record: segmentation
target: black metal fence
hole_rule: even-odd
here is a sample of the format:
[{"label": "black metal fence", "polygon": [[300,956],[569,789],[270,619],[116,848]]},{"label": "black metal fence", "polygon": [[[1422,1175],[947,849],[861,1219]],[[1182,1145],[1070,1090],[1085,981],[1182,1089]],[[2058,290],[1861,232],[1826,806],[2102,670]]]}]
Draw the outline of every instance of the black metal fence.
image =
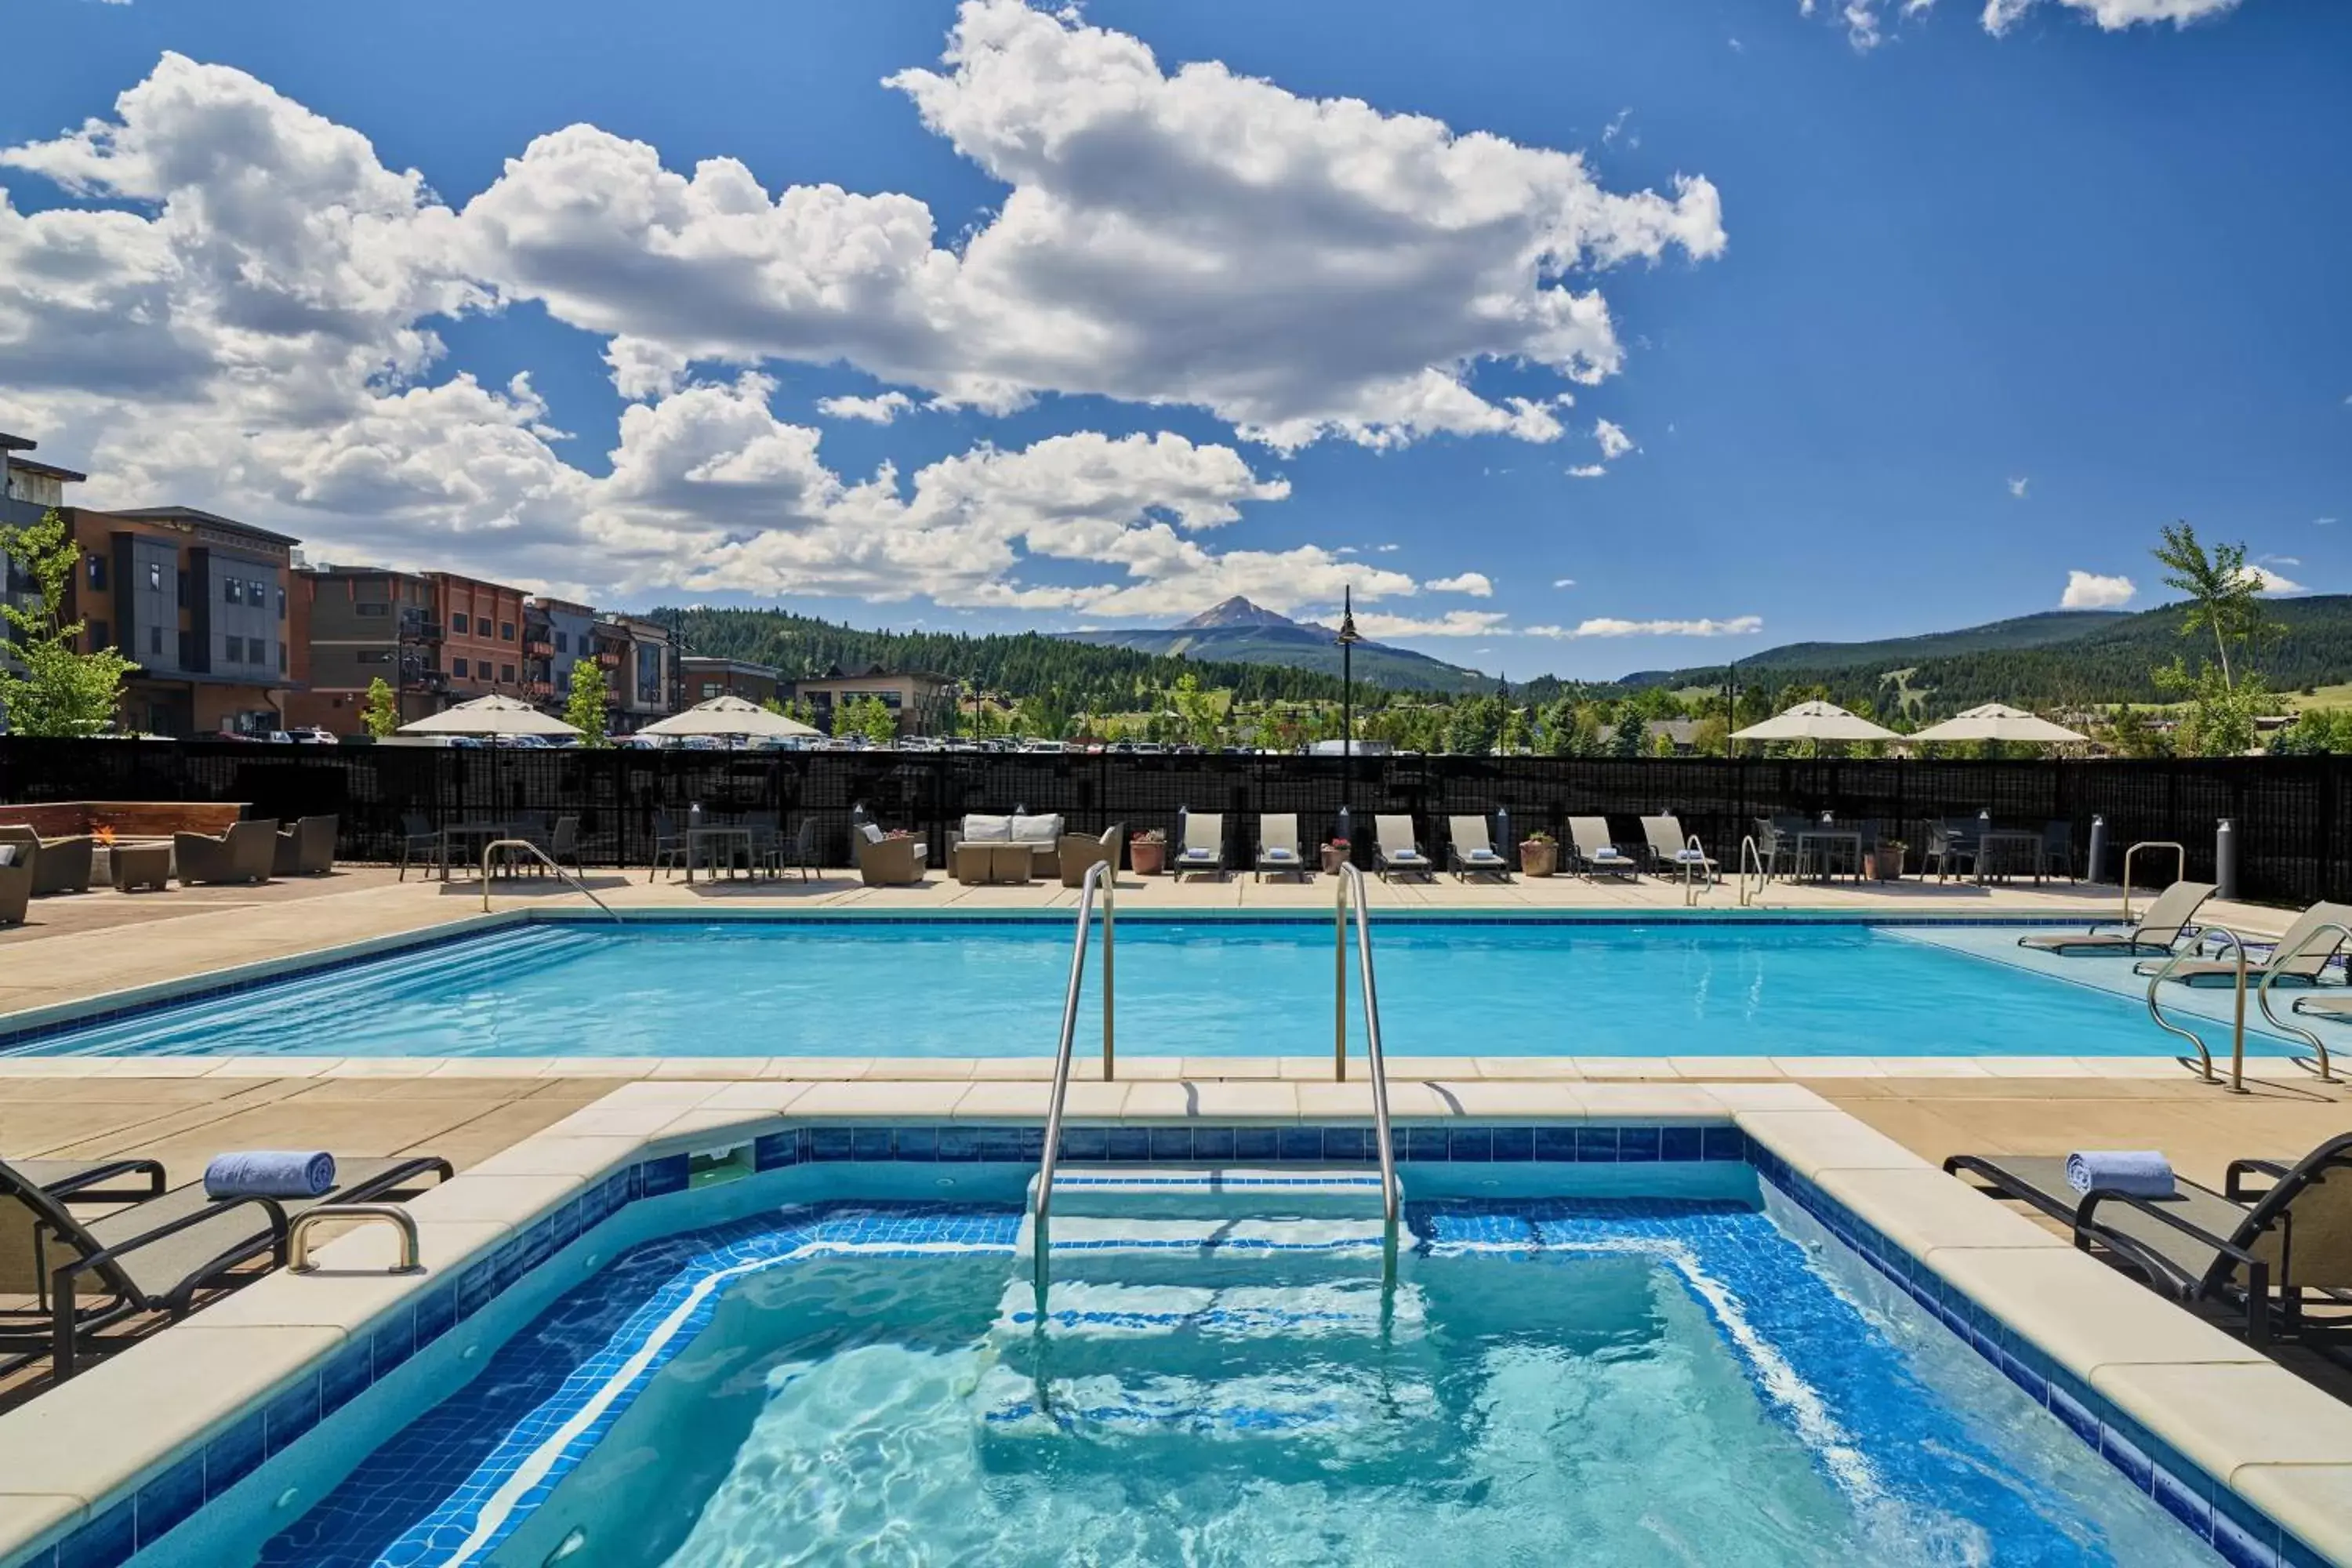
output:
[{"label": "black metal fence", "polygon": [[1990,812],[1996,822],[2032,829],[2056,819],[2074,824],[2079,851],[2094,814],[2105,817],[2111,844],[2174,839],[2187,846],[2190,876],[2211,880],[2217,820],[2235,821],[2242,890],[2249,898],[2293,903],[2352,895],[2352,758],[2258,758],[2215,761],[1987,762],[1506,758],[1412,755],[1352,760],[1286,756],[596,751],[0,739],[0,801],[171,800],[247,802],[255,816],[336,814],[345,858],[391,858],[405,813],[437,824],[535,811],[580,816],[585,858],[608,864],[645,864],[656,808],[778,813],[791,827],[814,816],[824,860],[846,865],[852,807],[862,802],[881,823],[929,835],[937,864],[948,826],[971,811],[1062,813],[1074,831],[1172,826],[1179,808],[1225,813],[1235,856],[1254,843],[1255,813],[1295,812],[1310,840],[1329,837],[1346,804],[1366,860],[1373,813],[1411,813],[1427,840],[1445,815],[1507,809],[1517,836],[1540,826],[1561,837],[1570,815],[1606,815],[1622,840],[1639,841],[1638,816],[1669,810],[1727,862],[1756,816],[1832,812],[1841,820],[1875,819],[1917,841],[1913,823]]}]

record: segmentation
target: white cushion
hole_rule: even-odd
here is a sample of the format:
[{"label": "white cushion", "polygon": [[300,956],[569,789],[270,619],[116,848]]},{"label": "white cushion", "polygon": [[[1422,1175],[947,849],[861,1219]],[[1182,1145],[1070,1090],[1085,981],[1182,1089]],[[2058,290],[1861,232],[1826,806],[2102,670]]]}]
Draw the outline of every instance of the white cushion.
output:
[{"label": "white cushion", "polygon": [[990,842],[1009,842],[1014,837],[1012,828],[1013,819],[1009,816],[971,814],[963,818],[961,837],[965,841]]},{"label": "white cushion", "polygon": [[8,867],[15,864],[18,847],[16,844],[0,844],[0,867]]},{"label": "white cushion", "polygon": [[880,844],[886,840],[886,835],[883,829],[877,825],[869,822],[860,825],[859,830],[867,843]]},{"label": "white cushion", "polygon": [[1012,841],[1033,844],[1057,845],[1063,830],[1063,816],[1056,815],[1014,816],[1009,819],[1009,837]]}]

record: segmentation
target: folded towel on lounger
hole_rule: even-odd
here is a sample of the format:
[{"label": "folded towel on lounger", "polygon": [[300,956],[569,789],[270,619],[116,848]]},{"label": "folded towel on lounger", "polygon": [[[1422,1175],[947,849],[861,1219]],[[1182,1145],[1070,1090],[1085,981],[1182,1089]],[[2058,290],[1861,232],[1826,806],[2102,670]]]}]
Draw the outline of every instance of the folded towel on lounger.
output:
[{"label": "folded towel on lounger", "polygon": [[2168,1160],[2161,1152],[2153,1151],[2076,1151],[2067,1157],[2067,1179],[2075,1191],[2108,1190],[2145,1198],[2168,1198],[2175,1195],[2175,1179]]},{"label": "folded towel on lounger", "polygon": [[324,1152],[262,1150],[227,1152],[215,1157],[206,1167],[204,1181],[208,1196],[217,1199],[248,1196],[303,1198],[319,1196],[333,1185],[336,1166],[332,1155]]}]

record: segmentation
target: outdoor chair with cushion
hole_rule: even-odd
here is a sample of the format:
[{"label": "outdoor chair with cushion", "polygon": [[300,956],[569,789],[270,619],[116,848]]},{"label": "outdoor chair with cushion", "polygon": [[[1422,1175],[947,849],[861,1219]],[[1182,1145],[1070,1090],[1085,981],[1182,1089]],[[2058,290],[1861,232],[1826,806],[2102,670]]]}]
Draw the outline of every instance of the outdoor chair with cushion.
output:
[{"label": "outdoor chair with cushion", "polygon": [[270,879],[277,851],[278,824],[275,820],[255,819],[236,823],[219,837],[183,832],[174,835],[174,860],[183,883],[263,882]]},{"label": "outdoor chair with cushion", "polygon": [[2149,905],[2137,925],[2125,931],[2105,931],[2100,927],[2125,924],[2122,921],[2096,921],[2084,932],[2035,932],[2019,938],[2018,946],[2069,956],[2101,955],[2168,957],[2198,908],[2215,891],[2214,885],[2180,881],[2172,884]]},{"label": "outdoor chair with cushion", "polygon": [[1226,868],[1223,814],[1187,813],[1184,817],[1177,852],[1170,860],[1169,868],[1172,878],[1179,878],[1187,871],[1211,873],[1222,878]]},{"label": "outdoor chair with cushion", "polygon": [[0,843],[0,924],[20,924],[26,917],[34,881],[36,851],[18,843]]},{"label": "outdoor chair with cushion", "polygon": [[1062,885],[1066,888],[1082,887],[1088,870],[1097,864],[1106,865],[1114,878],[1118,868],[1120,844],[1124,837],[1124,824],[1113,824],[1098,838],[1078,834],[1066,834],[1061,840],[1058,852],[1059,874]]},{"label": "outdoor chair with cushion", "polygon": [[1466,880],[1473,875],[1488,875],[1507,883],[1510,879],[1510,862],[1493,844],[1488,817],[1485,816],[1449,816],[1447,854],[1450,866],[1460,880]]},{"label": "outdoor chair with cushion", "polygon": [[1301,852],[1298,822],[1297,814],[1261,814],[1257,853],[1254,868],[1254,879],[1262,880],[1267,872],[1292,874],[1304,882],[1308,868]]},{"label": "outdoor chair with cushion", "polygon": [[1720,880],[1717,862],[1694,845],[1675,815],[1643,816],[1643,820],[1649,872],[1655,877],[1669,877],[1695,866],[1707,880]]},{"label": "outdoor chair with cushion", "polygon": [[46,838],[27,825],[0,825],[0,843],[18,843],[34,852],[29,857],[33,878],[31,891],[34,896],[88,891],[92,879],[96,838],[85,834]]},{"label": "outdoor chair with cushion", "polygon": [[1606,873],[1622,878],[1638,877],[1641,863],[1622,852],[1612,841],[1605,816],[1570,816],[1567,822],[1578,868],[1589,878]]},{"label": "outdoor chair with cushion", "polygon": [[2026,1204],[2072,1229],[2077,1247],[2104,1254],[2160,1291],[2182,1302],[2214,1300],[2243,1311],[2248,1340],[2260,1343],[2274,1330],[2315,1342],[2340,1339],[2352,1321],[2336,1310],[2352,1307],[2352,1132],[2332,1136],[2295,1163],[2244,1158],[2230,1162],[2220,1193],[2176,1174],[2170,1197],[2143,1197],[2098,1187],[2081,1192],[2069,1183],[2066,1156],[1955,1155],[1944,1162],[1946,1172],[1975,1177],[1983,1191]]},{"label": "outdoor chair with cushion", "polygon": [[402,814],[398,880],[404,880],[412,860],[421,858],[428,870],[439,867],[442,852],[442,838],[423,813],[406,812]]},{"label": "outdoor chair with cushion", "polygon": [[866,886],[899,886],[919,884],[923,880],[928,855],[928,844],[913,837],[891,837],[877,825],[868,822],[858,826],[855,840],[856,861],[862,880]]},{"label": "outdoor chair with cushion", "polygon": [[1425,880],[1433,880],[1435,864],[1420,848],[1410,815],[1377,815],[1374,819],[1375,841],[1374,868],[1376,874],[1393,881],[1399,874],[1418,875]]},{"label": "outdoor chair with cushion", "polygon": [[[118,1162],[96,1174],[61,1180],[54,1170],[0,1163],[0,1297],[34,1298],[34,1308],[0,1309],[0,1371],[47,1352],[58,1381],[71,1375],[91,1333],[145,1314],[182,1319],[206,1295],[256,1278],[249,1266],[267,1257],[273,1268],[284,1265],[290,1219],[320,1204],[396,1201],[454,1173],[447,1161],[427,1157],[338,1160],[334,1184],[315,1198],[212,1198],[200,1181],[152,1194],[100,1193],[98,1184],[144,1167],[145,1162]],[[74,1214],[74,1205],[128,1199],[130,1205],[89,1220]]]},{"label": "outdoor chair with cushion", "polygon": [[274,876],[323,876],[332,871],[339,818],[333,816],[305,816],[278,832],[271,871]]}]

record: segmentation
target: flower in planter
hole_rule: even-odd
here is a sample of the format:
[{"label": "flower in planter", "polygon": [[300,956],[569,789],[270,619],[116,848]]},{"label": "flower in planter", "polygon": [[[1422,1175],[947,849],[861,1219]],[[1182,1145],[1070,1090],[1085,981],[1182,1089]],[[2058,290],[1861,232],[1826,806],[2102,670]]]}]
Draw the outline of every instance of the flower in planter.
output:
[{"label": "flower in planter", "polygon": [[1134,834],[1130,841],[1137,844],[1159,844],[1163,845],[1168,841],[1165,830],[1156,829],[1147,829]]},{"label": "flower in planter", "polygon": [[1335,837],[1327,842],[1324,847],[1336,851],[1347,851],[1350,847],[1349,841],[1343,837]]},{"label": "flower in planter", "polygon": [[1526,835],[1522,842],[1541,845],[1553,845],[1556,841],[1553,837],[1544,830],[1537,829]]}]

